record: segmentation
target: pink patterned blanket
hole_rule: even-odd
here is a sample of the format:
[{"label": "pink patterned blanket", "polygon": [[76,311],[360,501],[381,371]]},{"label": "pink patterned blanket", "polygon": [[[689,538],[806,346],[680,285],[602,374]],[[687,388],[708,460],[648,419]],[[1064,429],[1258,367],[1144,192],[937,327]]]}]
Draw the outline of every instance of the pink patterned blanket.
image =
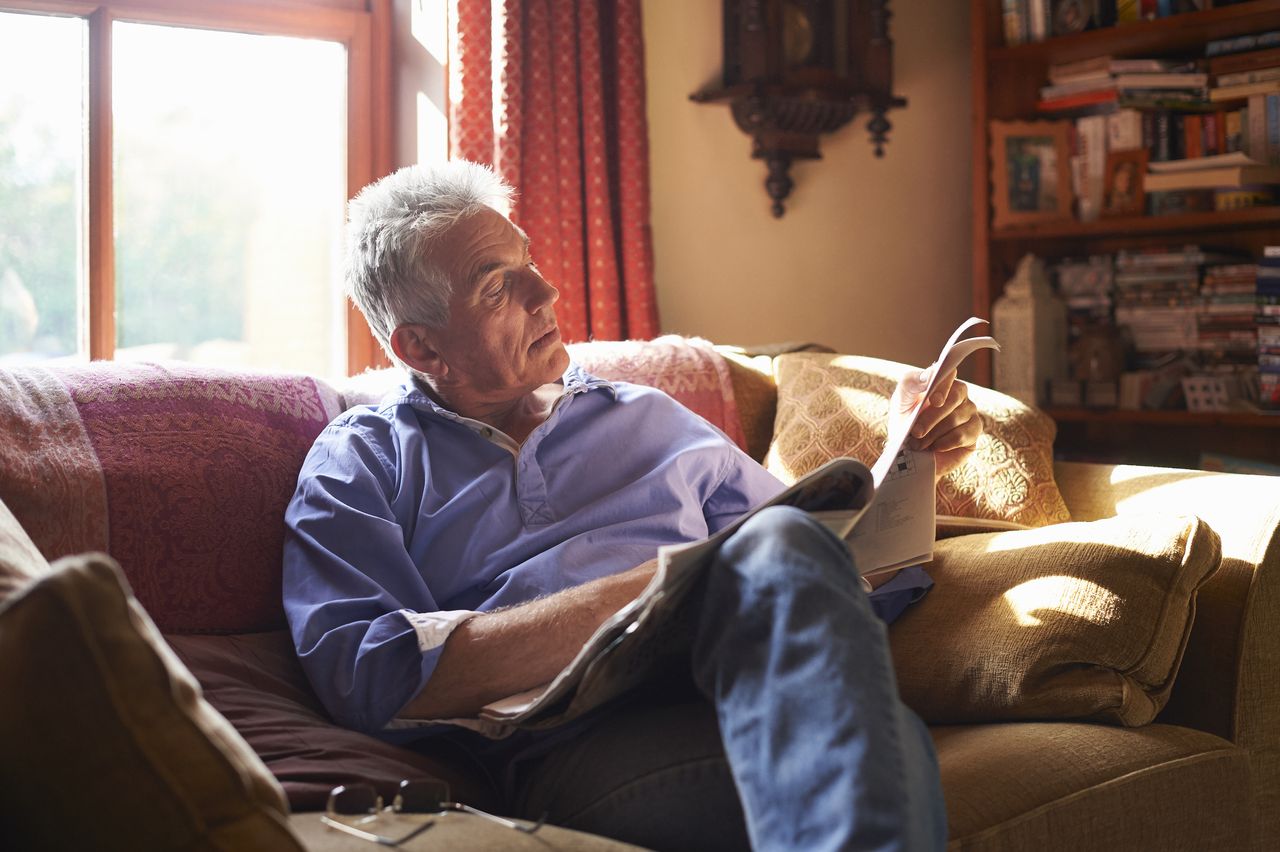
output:
[{"label": "pink patterned blanket", "polygon": [[119,561],[140,601],[164,632],[249,632],[282,627],[279,562],[283,543],[283,511],[295,488],[297,471],[316,434],[340,411],[337,392],[311,377],[228,372],[181,364],[97,364],[0,369],[0,495],[48,559],[89,549],[107,551]]}]

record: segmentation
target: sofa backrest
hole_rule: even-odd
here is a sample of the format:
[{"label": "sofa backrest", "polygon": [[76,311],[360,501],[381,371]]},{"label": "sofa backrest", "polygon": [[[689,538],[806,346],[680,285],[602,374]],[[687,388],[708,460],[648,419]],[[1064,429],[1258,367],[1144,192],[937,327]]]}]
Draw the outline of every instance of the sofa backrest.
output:
[{"label": "sofa backrest", "polygon": [[341,409],[336,390],[308,376],[233,372],[186,364],[131,364],[98,362],[86,365],[30,366],[0,372],[0,495],[48,559],[86,550],[108,551],[120,563],[136,595],[163,631],[244,633],[283,627],[279,585],[284,509],[295,489],[297,472],[316,435]]},{"label": "sofa backrest", "polygon": [[[295,489],[298,469],[316,436],[332,418],[349,406],[373,400],[404,380],[394,369],[358,377],[337,388],[310,376],[230,371],[189,364],[97,362],[0,368],[0,496],[48,559],[91,550],[108,551],[121,565],[136,596],[165,633],[245,633],[282,628],[281,561],[284,510]],[[593,343],[572,345],[573,357],[604,378],[656,384],[745,445],[728,364],[708,343],[670,337],[643,343]]]}]

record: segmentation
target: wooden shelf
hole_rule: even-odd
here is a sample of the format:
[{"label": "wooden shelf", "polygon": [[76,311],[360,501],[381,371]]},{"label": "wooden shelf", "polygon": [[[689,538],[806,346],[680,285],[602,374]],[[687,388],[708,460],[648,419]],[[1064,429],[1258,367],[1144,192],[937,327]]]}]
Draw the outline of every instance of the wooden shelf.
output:
[{"label": "wooden shelf", "polygon": [[1163,216],[1108,217],[1088,222],[1070,220],[1003,229],[991,229],[992,241],[1013,241],[1039,239],[1110,237],[1128,234],[1171,234],[1227,230],[1274,225],[1280,225],[1280,205],[1221,212],[1203,212]]},{"label": "wooden shelf", "polygon": [[[1212,40],[1280,30],[1280,0],[1261,0],[1107,28],[1010,47],[1003,46],[1003,0],[971,0],[972,116],[971,120],[973,240],[972,289],[974,314],[989,317],[1020,257],[1031,252],[1051,263],[1066,257],[1195,244],[1248,257],[1260,256],[1265,246],[1280,245],[1280,206],[1163,216],[1110,217],[1088,222],[1070,220],[996,229],[991,226],[990,121],[1044,118],[1035,108],[1050,65],[1105,56],[1120,58],[1200,58]],[[1057,451],[1061,457],[1197,467],[1206,452],[1280,464],[1280,416],[1249,412],[1130,411],[1056,408],[1047,410],[1058,425]],[[992,361],[979,355],[972,366],[977,383],[992,381]]]},{"label": "wooden shelf", "polygon": [[1209,41],[1275,29],[1275,15],[1280,12],[1280,0],[1253,0],[1249,2],[1220,8],[1109,27],[1012,47],[1000,46],[990,47],[986,54],[989,61],[1018,64],[1047,64],[1073,61],[1103,55],[1128,58],[1139,57],[1181,56],[1191,54],[1202,55],[1204,44]]},{"label": "wooden shelf", "polygon": [[1220,426],[1255,428],[1280,428],[1280,412],[1274,415],[1244,411],[1216,412],[1194,412],[1183,410],[1137,410],[1070,408],[1048,408],[1044,411],[1057,422],[1087,422],[1105,424],[1139,424],[1192,427],[1197,428]]}]

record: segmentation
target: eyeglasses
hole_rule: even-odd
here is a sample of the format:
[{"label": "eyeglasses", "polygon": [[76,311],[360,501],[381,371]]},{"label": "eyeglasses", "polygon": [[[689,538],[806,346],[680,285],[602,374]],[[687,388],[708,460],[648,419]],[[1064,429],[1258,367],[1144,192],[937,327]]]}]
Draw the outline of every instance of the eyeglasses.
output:
[{"label": "eyeglasses", "polygon": [[[434,825],[434,821],[429,821],[396,838],[361,829],[357,826],[371,823],[387,812],[399,814],[443,814],[449,811],[469,813],[526,834],[534,834],[545,823],[545,815],[532,826],[526,826],[460,803],[449,801],[449,786],[443,782],[432,780],[400,781],[397,794],[389,807],[384,808],[382,796],[369,784],[340,785],[332,789],[324,814],[320,818],[325,825],[368,841],[387,846],[398,846],[426,831]],[[351,823],[341,818],[354,816],[361,817]]]}]

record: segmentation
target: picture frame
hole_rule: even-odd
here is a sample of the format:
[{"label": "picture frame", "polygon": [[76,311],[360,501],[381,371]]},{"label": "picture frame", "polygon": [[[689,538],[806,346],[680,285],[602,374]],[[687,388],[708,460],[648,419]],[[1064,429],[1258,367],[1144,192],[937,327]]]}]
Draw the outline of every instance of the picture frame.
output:
[{"label": "picture frame", "polygon": [[997,229],[1072,219],[1073,198],[1070,168],[1070,121],[991,121],[990,126],[990,154],[992,165],[992,226]]},{"label": "picture frame", "polygon": [[1108,152],[1106,165],[1104,201],[1102,216],[1139,216],[1145,213],[1144,177],[1146,173],[1148,152],[1144,149]]}]

